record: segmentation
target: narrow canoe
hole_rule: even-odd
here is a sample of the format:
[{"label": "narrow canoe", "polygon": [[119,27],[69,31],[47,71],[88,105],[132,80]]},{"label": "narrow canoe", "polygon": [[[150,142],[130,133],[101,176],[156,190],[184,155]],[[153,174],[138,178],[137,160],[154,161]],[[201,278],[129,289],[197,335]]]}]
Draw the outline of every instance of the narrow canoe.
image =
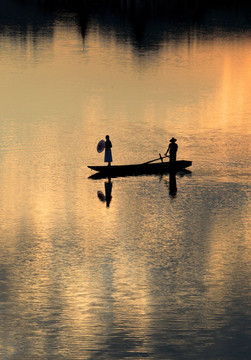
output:
[{"label": "narrow canoe", "polygon": [[91,169],[97,171],[100,176],[105,177],[133,176],[135,175],[156,174],[160,174],[180,171],[192,165],[191,161],[184,160],[180,160],[173,163],[167,162],[143,164],[125,165],[113,165],[109,167],[107,166],[87,166]]}]

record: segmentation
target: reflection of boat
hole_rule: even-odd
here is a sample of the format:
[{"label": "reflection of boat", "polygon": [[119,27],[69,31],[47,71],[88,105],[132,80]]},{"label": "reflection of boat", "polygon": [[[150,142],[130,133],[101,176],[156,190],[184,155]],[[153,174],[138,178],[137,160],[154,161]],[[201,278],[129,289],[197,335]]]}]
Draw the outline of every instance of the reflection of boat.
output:
[{"label": "reflection of boat", "polygon": [[123,176],[129,176],[149,174],[160,174],[174,172],[174,173],[181,170],[191,166],[193,162],[185,160],[180,160],[173,163],[169,162],[154,163],[149,163],[129,165],[123,165],[101,166],[88,166],[89,168],[98,172],[90,177],[92,178],[116,177]]}]

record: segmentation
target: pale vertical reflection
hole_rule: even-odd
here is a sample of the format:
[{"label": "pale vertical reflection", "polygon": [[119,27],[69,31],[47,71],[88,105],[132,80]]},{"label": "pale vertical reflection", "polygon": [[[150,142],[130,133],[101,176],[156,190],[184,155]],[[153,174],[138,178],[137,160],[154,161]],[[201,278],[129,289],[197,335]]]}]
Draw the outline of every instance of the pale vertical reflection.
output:
[{"label": "pale vertical reflection", "polygon": [[[246,241],[248,241],[244,231],[241,237],[238,230],[240,215],[240,209],[231,210],[231,217],[224,214],[219,214],[212,227],[210,237],[211,239],[207,257],[206,272],[204,276],[204,280],[207,288],[206,297],[207,300],[204,311],[207,316],[207,326],[214,329],[217,325],[215,321],[216,318],[224,318],[230,323],[233,316],[232,312],[236,302],[241,304],[239,311],[243,311],[243,316],[249,316],[249,280],[245,275],[246,270],[250,271],[250,248]],[[229,294],[232,294],[232,299],[229,298]],[[228,234],[224,233],[228,228]],[[218,327],[223,326],[219,322]]]},{"label": "pale vertical reflection", "polygon": [[[219,109],[220,124],[224,125],[225,124],[233,128],[234,126],[238,125],[241,127],[241,131],[250,132],[248,119],[250,115],[247,111],[250,105],[251,97],[251,46],[249,43],[244,47],[234,43],[229,50],[229,47],[226,52],[223,71],[222,82],[217,95],[220,100],[221,106]],[[237,114],[239,115],[233,118],[232,114]],[[234,125],[231,121],[235,121]]]},{"label": "pale vertical reflection", "polygon": [[[231,131],[235,130],[247,132],[249,131],[248,117],[250,104],[251,82],[251,69],[250,65],[251,61],[251,47],[249,43],[244,41],[240,43],[234,41],[227,45],[222,44],[222,70],[218,80],[218,84],[215,90],[215,94],[211,94],[210,98],[206,103],[207,109],[206,116],[206,120],[209,126],[213,128],[227,128]],[[205,117],[200,120],[204,123]],[[213,51],[213,49],[209,49],[209,51]]]}]

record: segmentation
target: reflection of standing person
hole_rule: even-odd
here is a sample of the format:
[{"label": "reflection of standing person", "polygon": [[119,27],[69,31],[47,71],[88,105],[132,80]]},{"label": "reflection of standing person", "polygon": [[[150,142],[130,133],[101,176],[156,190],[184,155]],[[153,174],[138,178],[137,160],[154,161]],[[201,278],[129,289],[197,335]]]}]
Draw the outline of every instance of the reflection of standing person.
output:
[{"label": "reflection of standing person", "polygon": [[176,176],[175,172],[170,172],[169,175],[169,194],[171,197],[175,197],[177,192],[176,180]]},{"label": "reflection of standing person", "polygon": [[110,178],[107,180],[109,181],[104,183],[105,189],[105,196],[104,193],[102,191],[98,191],[97,194],[97,195],[101,202],[106,202],[106,206],[109,208],[112,197],[112,185],[111,178]]},{"label": "reflection of standing person", "polygon": [[171,138],[173,139],[170,139],[170,143],[166,152],[165,154],[166,156],[169,151],[170,155],[170,162],[175,162],[176,160],[176,154],[178,149],[178,145],[176,143],[177,140],[175,138]]},{"label": "reflection of standing person", "polygon": [[111,153],[112,144],[109,138],[109,135],[106,135],[105,149],[105,153],[104,162],[108,162],[108,166],[110,166],[112,161],[112,151]]},{"label": "reflection of standing person", "polygon": [[110,178],[109,177],[108,182],[105,182],[105,190],[106,204],[108,208],[110,205],[110,204],[112,197],[111,195],[112,191],[112,183]]}]

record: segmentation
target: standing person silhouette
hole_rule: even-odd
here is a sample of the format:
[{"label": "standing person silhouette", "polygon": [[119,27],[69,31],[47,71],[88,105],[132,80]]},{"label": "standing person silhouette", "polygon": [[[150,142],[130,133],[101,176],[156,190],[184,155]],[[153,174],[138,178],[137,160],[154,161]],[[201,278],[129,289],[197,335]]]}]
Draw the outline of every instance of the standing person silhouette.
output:
[{"label": "standing person silhouette", "polygon": [[112,144],[109,138],[109,135],[106,135],[105,148],[105,153],[104,162],[108,162],[108,166],[111,166],[112,158],[112,151],[111,153]]},{"label": "standing person silhouette", "polygon": [[169,151],[170,154],[170,162],[175,162],[176,160],[176,154],[178,149],[178,145],[176,143],[177,140],[174,138],[173,138],[169,140],[171,141],[170,142],[167,150],[165,154],[166,156]]}]

